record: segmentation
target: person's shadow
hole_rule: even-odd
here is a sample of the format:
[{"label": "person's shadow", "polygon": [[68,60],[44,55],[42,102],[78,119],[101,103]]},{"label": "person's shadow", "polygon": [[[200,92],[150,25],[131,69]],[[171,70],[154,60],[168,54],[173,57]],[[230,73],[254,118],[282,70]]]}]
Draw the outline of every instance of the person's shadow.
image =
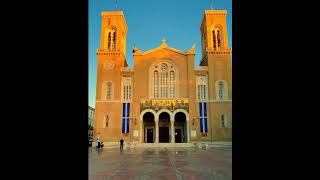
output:
[{"label": "person's shadow", "polygon": [[97,148],[97,152],[98,156],[101,156],[103,151],[103,148]]}]

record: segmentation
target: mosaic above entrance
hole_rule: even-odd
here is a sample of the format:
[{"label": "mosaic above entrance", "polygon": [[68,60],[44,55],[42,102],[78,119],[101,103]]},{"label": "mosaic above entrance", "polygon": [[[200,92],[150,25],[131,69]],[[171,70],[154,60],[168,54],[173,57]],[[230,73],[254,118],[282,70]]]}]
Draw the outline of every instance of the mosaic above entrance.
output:
[{"label": "mosaic above entrance", "polygon": [[161,109],[167,109],[171,111],[172,112],[176,110],[177,109],[183,109],[187,111],[189,110],[189,104],[188,99],[150,99],[148,100],[141,100],[140,103],[140,112],[141,112],[146,109],[152,109],[156,111],[160,110]]}]

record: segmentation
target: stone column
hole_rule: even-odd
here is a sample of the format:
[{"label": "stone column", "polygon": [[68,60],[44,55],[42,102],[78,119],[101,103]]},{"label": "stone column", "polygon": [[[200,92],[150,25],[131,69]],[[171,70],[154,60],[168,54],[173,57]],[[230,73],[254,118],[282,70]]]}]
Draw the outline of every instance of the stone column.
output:
[{"label": "stone column", "polygon": [[155,143],[159,143],[159,121],[158,117],[155,117],[155,126],[156,138]]},{"label": "stone column", "polygon": [[174,123],[174,119],[170,119],[171,131],[171,143],[175,143],[175,134]]},{"label": "stone column", "polygon": [[187,138],[187,143],[191,142],[190,141],[190,130],[189,126],[190,122],[188,118],[186,121],[187,125],[187,130],[186,134]]}]

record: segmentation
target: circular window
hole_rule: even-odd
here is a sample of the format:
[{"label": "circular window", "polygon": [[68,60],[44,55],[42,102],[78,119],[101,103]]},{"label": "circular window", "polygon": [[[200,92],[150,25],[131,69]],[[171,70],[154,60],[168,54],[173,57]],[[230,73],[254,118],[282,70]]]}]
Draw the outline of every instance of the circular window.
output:
[{"label": "circular window", "polygon": [[163,63],[161,65],[161,69],[162,71],[166,71],[168,68],[167,64]]}]

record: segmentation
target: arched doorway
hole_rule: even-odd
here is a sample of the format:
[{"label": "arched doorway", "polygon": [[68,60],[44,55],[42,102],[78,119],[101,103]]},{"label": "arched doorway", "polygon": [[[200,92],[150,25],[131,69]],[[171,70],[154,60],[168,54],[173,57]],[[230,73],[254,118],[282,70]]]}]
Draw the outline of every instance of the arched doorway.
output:
[{"label": "arched doorway", "polygon": [[146,112],[143,116],[143,121],[144,137],[144,142],[147,143],[154,143],[155,141],[155,118],[153,114],[154,113],[148,112]]},{"label": "arched doorway", "polygon": [[162,112],[161,114],[160,112],[159,119],[159,143],[169,143],[170,139],[169,132],[170,134],[170,115],[166,112]]},{"label": "arched doorway", "polygon": [[174,127],[175,137],[175,143],[183,143],[187,142],[187,126],[186,115],[182,112],[177,112],[175,115]]}]

